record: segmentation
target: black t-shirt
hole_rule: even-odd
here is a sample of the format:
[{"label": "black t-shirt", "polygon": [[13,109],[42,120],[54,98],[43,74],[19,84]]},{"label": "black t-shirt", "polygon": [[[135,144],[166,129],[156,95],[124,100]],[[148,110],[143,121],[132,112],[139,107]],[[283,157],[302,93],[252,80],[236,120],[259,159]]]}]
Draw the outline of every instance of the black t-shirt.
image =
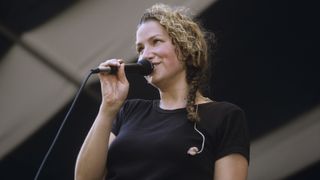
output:
[{"label": "black t-shirt", "polygon": [[214,171],[214,164],[217,159],[232,153],[241,153],[249,162],[249,140],[246,121],[243,112],[238,106],[225,102],[212,102],[199,105],[198,110],[200,117],[200,121],[196,127],[205,135],[205,143],[203,152],[194,156],[187,154],[189,148],[195,146],[201,149],[202,139],[201,135],[194,130],[194,124],[188,120],[186,116],[187,112],[185,108],[170,110],[164,110],[159,107],[159,100],[128,100],[121,109],[114,124],[112,131],[117,137],[109,148],[107,164],[107,180],[125,180],[130,179],[149,180],[190,179],[212,180]]}]

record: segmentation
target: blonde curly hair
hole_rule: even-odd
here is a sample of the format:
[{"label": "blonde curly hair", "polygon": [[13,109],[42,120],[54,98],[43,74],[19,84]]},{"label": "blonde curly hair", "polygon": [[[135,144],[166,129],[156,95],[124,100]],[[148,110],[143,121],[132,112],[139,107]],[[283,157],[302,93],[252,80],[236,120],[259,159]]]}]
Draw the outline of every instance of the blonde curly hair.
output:
[{"label": "blonde curly hair", "polygon": [[171,39],[174,46],[175,46],[178,59],[184,61],[186,66],[187,75],[186,79],[189,87],[188,89],[187,104],[186,108],[188,113],[187,117],[190,121],[195,122],[201,120],[196,112],[195,103],[196,94],[199,89],[201,91],[200,87],[206,79],[206,72],[208,68],[208,48],[205,36],[205,33],[199,23],[196,22],[189,13],[189,9],[183,7],[179,7],[173,8],[167,5],[159,3],[154,5],[145,11],[140,20],[138,27],[147,21],[152,20],[158,21],[167,31]]}]

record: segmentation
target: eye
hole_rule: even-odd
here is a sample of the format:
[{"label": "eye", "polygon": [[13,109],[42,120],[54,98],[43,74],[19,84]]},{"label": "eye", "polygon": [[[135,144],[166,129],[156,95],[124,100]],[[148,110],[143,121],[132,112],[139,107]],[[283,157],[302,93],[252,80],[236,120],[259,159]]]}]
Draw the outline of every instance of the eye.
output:
[{"label": "eye", "polygon": [[158,39],[154,39],[153,42],[153,44],[156,44],[162,42],[162,40]]},{"label": "eye", "polygon": [[143,49],[144,48],[140,46],[136,48],[137,53],[140,54],[142,53]]}]

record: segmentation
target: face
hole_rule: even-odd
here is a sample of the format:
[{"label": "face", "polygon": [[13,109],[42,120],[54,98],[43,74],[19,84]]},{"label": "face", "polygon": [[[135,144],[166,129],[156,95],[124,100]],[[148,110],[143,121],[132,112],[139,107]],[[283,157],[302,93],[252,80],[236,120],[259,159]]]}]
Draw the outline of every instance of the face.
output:
[{"label": "face", "polygon": [[136,38],[136,43],[137,51],[139,55],[139,59],[143,58],[148,60],[152,62],[154,66],[154,71],[150,75],[146,77],[147,81],[153,85],[159,88],[170,86],[174,85],[181,81],[185,81],[186,74],[185,68],[182,61],[178,59],[176,52],[175,47],[172,43],[171,39],[166,31],[158,22],[153,20],[149,20],[140,25],[137,31]]}]

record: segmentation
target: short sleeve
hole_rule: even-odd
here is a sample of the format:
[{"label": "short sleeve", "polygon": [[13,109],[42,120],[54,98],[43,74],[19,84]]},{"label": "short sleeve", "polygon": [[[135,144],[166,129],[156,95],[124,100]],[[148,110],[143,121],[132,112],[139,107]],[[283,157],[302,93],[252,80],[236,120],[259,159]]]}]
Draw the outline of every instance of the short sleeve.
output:
[{"label": "short sleeve", "polygon": [[247,122],[243,110],[236,106],[232,106],[227,112],[226,116],[222,123],[222,126],[220,130],[220,142],[218,145],[218,150],[216,156],[216,160],[230,154],[237,153],[238,153],[244,156],[248,161],[249,163],[250,146]]}]

